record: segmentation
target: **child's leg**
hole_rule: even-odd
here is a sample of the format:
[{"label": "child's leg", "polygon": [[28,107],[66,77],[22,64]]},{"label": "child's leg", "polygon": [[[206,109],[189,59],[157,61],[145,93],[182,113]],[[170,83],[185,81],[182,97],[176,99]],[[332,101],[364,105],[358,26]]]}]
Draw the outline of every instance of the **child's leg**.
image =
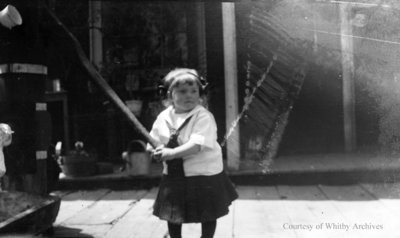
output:
[{"label": "child's leg", "polygon": [[217,223],[215,219],[214,221],[204,222],[202,224],[202,234],[201,238],[213,238],[216,229],[216,225]]},{"label": "child's leg", "polygon": [[168,228],[169,234],[171,238],[181,238],[182,236],[181,237],[181,232],[182,224],[177,224],[169,222],[168,223]]}]

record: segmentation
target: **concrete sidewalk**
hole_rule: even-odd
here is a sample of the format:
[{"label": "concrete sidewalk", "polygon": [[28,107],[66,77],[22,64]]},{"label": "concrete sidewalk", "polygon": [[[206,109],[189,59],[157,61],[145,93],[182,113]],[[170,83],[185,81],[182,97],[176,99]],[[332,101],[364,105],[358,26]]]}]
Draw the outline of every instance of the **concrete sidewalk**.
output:
[{"label": "concrete sidewalk", "polygon": [[[287,238],[295,238],[304,237],[309,238],[332,237],[351,238],[355,237],[372,238],[384,237],[389,238],[398,238],[400,222],[397,215],[400,211],[400,183],[394,183],[388,184],[378,183],[377,184],[331,185],[315,185],[299,186],[285,185],[263,186],[236,186],[239,196],[230,207],[230,213],[219,219],[214,238],[262,238],[266,237]],[[158,189],[156,188],[119,191],[106,189],[90,190],[55,191],[55,195],[60,196],[62,200],[60,209],[51,237],[120,238],[168,238],[167,223],[152,215],[152,208]],[[183,224],[182,237],[189,238],[197,238],[201,236],[201,227],[199,223]]]},{"label": "concrete sidewalk", "polygon": [[[318,154],[313,155],[305,155],[278,157],[271,161],[249,161],[241,163],[239,171],[227,171],[233,182],[238,185],[275,185],[279,184],[296,185],[327,184],[346,184],[384,182],[393,182],[400,181],[400,158],[370,154]],[[106,174],[87,177],[67,177],[61,174],[57,189],[89,189],[102,188],[121,189],[137,187],[150,187],[158,185],[161,173],[161,164],[152,163],[149,175],[134,176],[126,172],[116,172],[112,174]]]}]

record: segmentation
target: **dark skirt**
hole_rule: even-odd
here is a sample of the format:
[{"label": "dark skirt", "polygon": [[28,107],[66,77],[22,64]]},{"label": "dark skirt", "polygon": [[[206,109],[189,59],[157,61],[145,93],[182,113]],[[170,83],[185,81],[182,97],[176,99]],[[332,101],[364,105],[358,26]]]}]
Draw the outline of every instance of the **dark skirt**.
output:
[{"label": "dark skirt", "polygon": [[161,219],[174,223],[196,223],[216,220],[216,219],[225,215],[229,212],[228,208],[233,201],[239,197],[233,185],[225,173],[221,172],[220,174],[209,176],[196,176],[176,178],[172,178],[167,175],[163,175],[159,188],[158,194],[154,206],[153,214]]}]

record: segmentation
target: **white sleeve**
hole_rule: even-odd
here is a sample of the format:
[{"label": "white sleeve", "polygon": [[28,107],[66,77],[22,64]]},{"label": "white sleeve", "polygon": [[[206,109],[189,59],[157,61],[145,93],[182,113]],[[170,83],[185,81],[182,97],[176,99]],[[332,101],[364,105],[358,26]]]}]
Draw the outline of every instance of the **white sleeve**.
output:
[{"label": "white sleeve", "polygon": [[217,137],[217,129],[215,120],[211,113],[208,113],[200,112],[194,123],[193,129],[188,142],[192,142],[196,144],[201,145],[202,148],[205,147],[213,148],[215,144]]}]

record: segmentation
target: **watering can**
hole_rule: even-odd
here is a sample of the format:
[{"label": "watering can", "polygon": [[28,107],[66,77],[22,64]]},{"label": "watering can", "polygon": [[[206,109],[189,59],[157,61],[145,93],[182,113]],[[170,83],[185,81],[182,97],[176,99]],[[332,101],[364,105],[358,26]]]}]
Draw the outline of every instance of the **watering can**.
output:
[{"label": "watering can", "polygon": [[146,145],[143,141],[139,140],[134,140],[129,143],[127,150],[123,153],[122,157],[126,164],[125,169],[128,174],[133,175],[147,175],[150,173],[150,169],[151,159],[149,154],[146,150]]}]

